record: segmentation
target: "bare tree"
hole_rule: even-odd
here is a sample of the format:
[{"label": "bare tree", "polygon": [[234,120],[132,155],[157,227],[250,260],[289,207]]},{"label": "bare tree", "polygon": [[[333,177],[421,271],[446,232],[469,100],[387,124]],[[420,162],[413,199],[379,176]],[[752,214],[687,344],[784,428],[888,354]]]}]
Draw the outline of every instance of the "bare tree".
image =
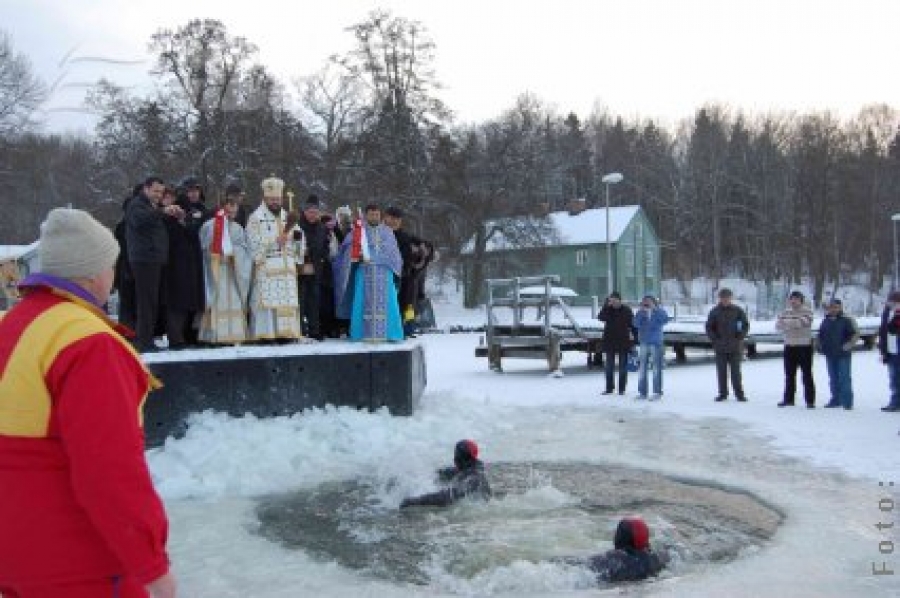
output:
[{"label": "bare tree", "polygon": [[47,92],[45,85],[34,75],[30,61],[27,57],[20,53],[15,52],[9,35],[0,30],[0,136],[6,137],[23,132],[33,124],[32,118],[36,110],[46,98]]},{"label": "bare tree", "polygon": [[344,67],[366,90],[367,127],[359,140],[359,160],[379,175],[365,182],[373,193],[405,199],[404,204],[427,194],[431,145],[434,139],[433,130],[441,127],[451,114],[435,93],[439,86],[433,70],[434,46],[425,29],[420,23],[391,15],[388,11],[376,10],[366,20],[349,28],[356,38],[356,47],[345,56],[333,60]]},{"label": "bare tree", "polygon": [[322,148],[321,166],[323,183],[331,190],[338,190],[342,173],[341,166],[348,166],[347,161],[351,159],[354,142],[358,138],[364,116],[362,87],[358,79],[346,72],[339,72],[335,69],[334,64],[330,63],[313,75],[297,80],[296,85],[300,92],[303,115],[300,117]]},{"label": "bare tree", "polygon": [[242,37],[229,36],[223,23],[213,19],[195,19],[177,30],[163,29],[152,36],[149,47],[157,56],[154,73],[170,79],[175,89],[187,108],[184,118],[191,131],[191,161],[201,178],[207,178],[208,170],[207,161],[212,153],[223,148],[223,114],[235,98],[234,87],[240,83],[242,75],[257,51],[256,46]]}]

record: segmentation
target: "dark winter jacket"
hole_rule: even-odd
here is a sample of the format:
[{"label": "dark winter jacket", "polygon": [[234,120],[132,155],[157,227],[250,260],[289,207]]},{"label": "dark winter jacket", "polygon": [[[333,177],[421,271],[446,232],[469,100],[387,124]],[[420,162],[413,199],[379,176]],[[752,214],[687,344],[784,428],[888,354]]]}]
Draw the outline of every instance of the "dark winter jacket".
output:
[{"label": "dark winter jacket", "polygon": [[706,333],[712,343],[715,352],[724,353],[730,353],[741,352],[743,347],[743,341],[749,331],[749,322],[745,311],[733,303],[727,306],[720,304],[715,306],[709,313],[706,325]]},{"label": "dark winter jacket", "polygon": [[190,231],[174,217],[166,216],[165,221],[169,243],[169,259],[163,270],[162,283],[162,303],[168,309],[190,312],[203,310],[205,302],[205,288],[203,284],[202,262],[195,254],[196,248],[190,239]]},{"label": "dark winter jacket", "polygon": [[886,306],[882,314],[879,332],[878,347],[880,352],[883,357],[900,355],[900,311],[892,311],[891,306]]},{"label": "dark winter jacket", "polygon": [[115,264],[115,273],[114,288],[121,289],[126,285],[134,285],[134,277],[130,265],[130,261],[128,255],[126,232],[127,227],[125,217],[127,206],[134,196],[130,196],[123,201],[122,208],[123,213],[121,219],[116,225],[114,229],[114,235],[119,245],[120,251]]},{"label": "dark winter jacket", "polygon": [[487,501],[492,495],[491,489],[484,471],[484,466],[482,461],[475,459],[462,469],[453,468],[439,471],[439,477],[448,482],[448,486],[436,492],[404,499],[400,506],[403,508],[411,506],[448,506],[463,498],[470,497],[479,498]]},{"label": "dark winter jacket", "polygon": [[859,339],[859,331],[855,319],[841,312],[835,316],[829,315],[823,319],[818,332],[818,351],[828,357],[838,357],[850,354],[853,346]]},{"label": "dark winter jacket", "polygon": [[415,306],[418,298],[418,286],[419,277],[424,275],[424,271],[430,261],[433,251],[432,245],[418,237],[409,233],[401,228],[397,228],[394,233],[403,262],[402,275],[398,294],[401,310],[408,306]]},{"label": "dark winter jacket", "polygon": [[614,549],[602,554],[590,558],[587,565],[596,573],[600,581],[609,583],[644,580],[651,576],[655,576],[665,567],[665,559],[651,550],[638,550],[630,548]]},{"label": "dark winter jacket", "polygon": [[202,201],[191,202],[184,195],[175,203],[186,213],[182,223],[170,217],[165,218],[169,235],[169,259],[164,273],[165,285],[164,301],[168,307],[191,312],[203,311],[205,304],[205,285],[203,275],[203,254],[200,242],[199,232],[203,225],[213,214]]},{"label": "dark winter jacket", "polygon": [[189,201],[185,195],[177,200],[176,204],[185,212],[184,226],[188,234],[188,238],[192,244],[196,244],[197,248],[200,248],[199,234],[203,224],[214,215],[214,211],[207,208],[203,201],[193,202]]},{"label": "dark winter jacket", "polygon": [[306,250],[305,263],[313,263],[316,276],[322,276],[325,269],[326,262],[329,262],[329,231],[326,225],[318,221],[314,222],[310,222],[301,214],[297,225],[303,230],[306,242]]},{"label": "dark winter jacket", "polygon": [[125,209],[125,235],[129,261],[133,263],[146,263],[165,264],[168,258],[168,241],[163,212],[157,208],[142,191],[129,201]]},{"label": "dark winter jacket", "polygon": [[632,348],[637,332],[633,325],[634,313],[628,305],[622,304],[616,309],[608,303],[599,312],[598,319],[604,323],[602,342],[603,350],[607,352],[626,352]]}]

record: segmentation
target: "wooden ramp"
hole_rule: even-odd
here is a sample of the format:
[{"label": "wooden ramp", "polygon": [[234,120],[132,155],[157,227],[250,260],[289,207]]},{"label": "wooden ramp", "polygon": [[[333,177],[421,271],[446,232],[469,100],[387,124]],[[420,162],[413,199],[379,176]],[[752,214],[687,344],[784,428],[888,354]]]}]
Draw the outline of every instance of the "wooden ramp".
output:
[{"label": "wooden ramp", "polygon": [[[587,331],[580,326],[565,302],[565,296],[552,284],[560,281],[557,275],[538,276],[488,280],[486,342],[486,346],[476,348],[476,356],[488,356],[489,368],[501,372],[503,358],[526,358],[546,360],[551,372],[558,372],[563,351],[577,350],[586,352],[589,358],[599,350],[599,343],[602,332],[597,330]],[[539,311],[539,323],[523,323],[524,312],[527,307],[536,307]],[[509,307],[512,311],[512,324],[499,324],[496,310]],[[552,309],[561,310],[566,322],[564,326],[552,324],[551,319]],[[543,292],[523,292],[525,288],[538,286]]]}]

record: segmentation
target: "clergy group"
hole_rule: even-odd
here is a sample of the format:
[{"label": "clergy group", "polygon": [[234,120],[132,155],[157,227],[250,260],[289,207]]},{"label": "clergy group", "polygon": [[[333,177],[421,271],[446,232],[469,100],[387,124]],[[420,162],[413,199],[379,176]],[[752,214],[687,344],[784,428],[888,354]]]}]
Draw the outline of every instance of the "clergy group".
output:
[{"label": "clergy group", "polygon": [[[376,202],[352,211],[346,206],[327,214],[316,194],[309,195],[295,212],[292,193],[285,194],[285,181],[272,175],[261,182],[261,200],[257,208],[247,207],[243,191],[237,184],[227,186],[223,200],[214,209],[207,206],[201,185],[192,177],[173,188],[157,177],[149,177],[123,202],[124,215],[115,232],[122,249],[116,271],[119,321],[135,331],[134,344],[140,352],[180,349],[202,345],[307,342],[344,337],[357,341],[398,342],[413,335],[417,292],[433,252],[431,245],[402,230],[402,210],[393,206],[384,211]],[[165,336],[167,343],[156,343]]]}]

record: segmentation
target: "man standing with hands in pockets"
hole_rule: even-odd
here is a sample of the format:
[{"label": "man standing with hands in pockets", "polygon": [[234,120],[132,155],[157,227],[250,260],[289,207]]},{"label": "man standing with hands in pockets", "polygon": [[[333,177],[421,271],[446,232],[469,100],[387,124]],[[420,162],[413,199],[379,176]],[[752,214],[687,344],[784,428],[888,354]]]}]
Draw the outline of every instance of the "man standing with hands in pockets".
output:
[{"label": "man standing with hands in pockets", "polygon": [[718,386],[718,394],[714,400],[720,402],[728,399],[728,374],[730,369],[731,385],[738,402],[747,401],[742,384],[741,363],[743,356],[743,346],[749,327],[749,321],[744,310],[733,302],[733,292],[727,288],[722,288],[718,293],[719,302],[709,313],[706,325],[706,332],[714,348]]}]

